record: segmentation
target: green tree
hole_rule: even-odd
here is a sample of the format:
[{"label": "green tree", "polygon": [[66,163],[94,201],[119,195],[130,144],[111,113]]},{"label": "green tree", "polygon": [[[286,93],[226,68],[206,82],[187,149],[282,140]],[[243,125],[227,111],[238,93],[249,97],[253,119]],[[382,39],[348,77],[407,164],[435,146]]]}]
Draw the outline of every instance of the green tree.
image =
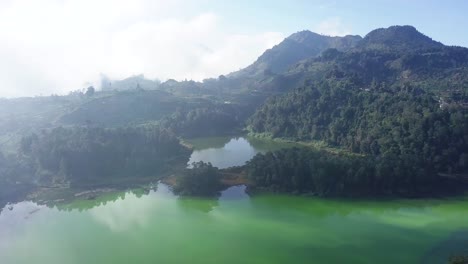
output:
[{"label": "green tree", "polygon": [[220,176],[218,169],[219,168],[213,167],[211,163],[205,163],[201,161],[192,164],[192,168],[186,169],[184,173],[179,177],[175,191],[181,195],[202,196],[212,196],[217,194],[221,187]]}]

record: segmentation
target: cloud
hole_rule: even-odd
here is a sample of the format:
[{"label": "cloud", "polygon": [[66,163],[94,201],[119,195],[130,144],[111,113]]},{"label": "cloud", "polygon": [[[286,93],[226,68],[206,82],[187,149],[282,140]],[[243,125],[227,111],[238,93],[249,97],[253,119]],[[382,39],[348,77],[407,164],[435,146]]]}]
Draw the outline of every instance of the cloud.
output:
[{"label": "cloud", "polygon": [[351,34],[351,30],[350,27],[344,24],[343,23],[340,17],[330,17],[320,22],[314,29],[317,33],[325,35],[336,36],[343,36]]},{"label": "cloud", "polygon": [[262,32],[255,34],[242,34],[227,31],[222,26],[222,19],[214,13],[207,12],[179,15],[181,9],[190,9],[189,5],[181,1],[143,0],[128,1],[124,0],[45,0],[41,1],[24,0],[22,1],[8,1],[0,3],[0,68],[0,96],[21,96],[57,93],[62,94],[71,90],[82,89],[87,82],[99,83],[100,72],[116,79],[142,73],[149,78],[166,79],[170,78],[199,80],[228,73],[250,64],[266,49],[280,42],[284,36],[277,32]]}]

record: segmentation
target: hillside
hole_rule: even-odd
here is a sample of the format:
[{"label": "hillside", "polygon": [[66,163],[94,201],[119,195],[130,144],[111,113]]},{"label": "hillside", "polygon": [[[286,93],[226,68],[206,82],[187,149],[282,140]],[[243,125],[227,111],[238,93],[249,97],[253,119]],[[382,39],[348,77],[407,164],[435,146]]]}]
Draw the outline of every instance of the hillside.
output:
[{"label": "hillside", "polygon": [[289,67],[302,60],[319,56],[324,51],[330,48],[334,48],[341,51],[346,51],[356,46],[357,43],[361,40],[360,36],[331,37],[322,35],[305,30],[293,34],[285,39],[280,43],[272,48],[267,50],[251,65],[237,72],[230,74],[229,77],[245,78],[263,74],[267,72],[276,74],[285,72]]},{"label": "hillside", "polygon": [[119,91],[136,90],[140,89],[147,90],[154,90],[158,88],[160,84],[160,80],[152,80],[148,79],[143,75],[139,75],[133,76],[120,80],[112,80],[102,74],[101,79],[101,91]]},{"label": "hillside", "polygon": [[173,113],[178,108],[185,106],[188,103],[170,94],[160,91],[136,91],[132,92],[120,92],[92,100],[81,104],[72,111],[61,116],[57,123],[67,125],[95,125],[109,127],[142,124],[151,121],[155,121],[160,119],[166,115]]},{"label": "hillside", "polygon": [[291,90],[285,94],[271,97],[248,121],[249,129],[256,134],[263,134],[275,138],[285,138],[304,141],[320,141],[330,146],[366,156],[378,160],[384,160],[386,165],[394,162],[393,175],[404,175],[404,171],[413,171],[421,170],[421,177],[437,174],[464,174],[468,172],[468,79],[468,49],[459,47],[450,47],[442,45],[419,33],[413,27],[392,27],[371,32],[353,49],[346,52],[330,49],[322,53],[320,57],[301,62],[291,69],[282,79],[290,78],[290,84],[299,85],[298,89],[288,85]]},{"label": "hillside", "polygon": [[[338,157],[339,162],[352,165],[340,169],[340,173],[348,169],[347,186],[358,193],[366,191],[356,188],[355,177],[385,183],[380,190],[385,193],[391,193],[397,189],[406,194],[431,190],[439,175],[462,175],[468,173],[468,52],[467,48],[446,46],[431,39],[410,26],[397,26],[373,31],[363,38],[352,36],[340,38],[328,37],[305,31],[294,34],[272,49],[267,51],[242,74],[238,73],[201,82],[168,80],[158,85],[156,89],[143,89],[144,76],[135,76],[121,82],[131,90],[100,92],[90,95],[79,92],[64,96],[4,100],[1,107],[0,146],[5,153],[16,153],[23,137],[32,133],[41,134],[60,126],[71,127],[133,127],[158,123],[172,135],[184,138],[235,134],[247,127],[253,134],[292,140],[317,141],[349,156]],[[256,167],[254,174],[266,184],[278,184],[268,180],[269,174],[279,171],[289,173],[292,162],[279,163],[273,172]],[[338,161],[333,154],[317,164],[326,169]],[[384,181],[362,176],[378,173],[389,179]],[[300,155],[316,157],[314,153],[290,152],[288,156]],[[298,179],[315,179],[309,175],[297,174]],[[295,190],[290,186],[275,186],[279,190]],[[353,157],[364,157],[372,162],[363,163]],[[424,183],[424,189],[414,187],[415,182]],[[275,156],[267,156],[268,162],[275,163]],[[304,172],[320,169],[305,166]],[[338,195],[344,189],[332,191]]]},{"label": "hillside", "polygon": [[433,40],[420,32],[414,26],[392,26],[388,28],[380,28],[372,31],[365,36],[356,46],[357,49],[381,49],[405,51],[432,49],[445,47],[442,43]]},{"label": "hillside", "polygon": [[434,90],[442,93],[451,92],[459,92],[468,87],[468,49],[461,47],[445,46],[420,33],[412,27],[405,26],[401,27],[391,27],[387,29],[379,29],[371,32],[351,50],[345,52],[334,49],[329,49],[323,52],[320,57],[304,60],[296,64],[283,74],[274,76],[257,89],[262,89],[274,91],[286,91],[299,87],[307,80],[333,79],[339,81],[352,82],[364,89],[371,89],[379,85],[392,86],[400,86],[407,83],[417,86],[426,90]]}]

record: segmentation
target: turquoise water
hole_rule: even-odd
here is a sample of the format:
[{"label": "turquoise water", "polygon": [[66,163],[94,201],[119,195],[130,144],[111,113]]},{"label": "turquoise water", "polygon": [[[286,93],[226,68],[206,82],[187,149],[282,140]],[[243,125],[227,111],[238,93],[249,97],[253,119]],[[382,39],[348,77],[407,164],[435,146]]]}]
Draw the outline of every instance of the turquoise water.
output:
[{"label": "turquoise water", "polygon": [[224,192],[219,200],[175,197],[164,185],[159,185],[157,191],[109,194],[92,201],[86,200],[51,208],[31,202],[23,202],[5,207],[0,216],[0,263],[10,264],[37,263],[41,264],[84,263],[443,263],[452,254],[464,252],[468,249],[468,198],[464,197],[442,200],[401,200],[374,202],[368,201],[325,200],[316,198],[294,197],[279,195],[263,195],[250,198],[244,192],[244,187],[233,187]]},{"label": "turquoise water", "polygon": [[[448,199],[371,201],[361,200],[339,200],[273,195],[248,196],[243,186],[232,187],[222,193],[220,199],[181,198],[174,195],[165,185],[159,184],[156,191],[135,190],[128,192],[108,193],[94,200],[79,200],[63,205],[49,207],[28,201],[5,206],[0,214],[0,264],[60,264],[97,263],[101,264],[140,263],[325,263],[445,263],[452,254],[468,254],[468,196]],[[269,141],[257,140],[245,137],[227,138],[192,139],[194,150],[191,161],[203,160],[221,168],[242,165],[256,153],[293,146]]]}]

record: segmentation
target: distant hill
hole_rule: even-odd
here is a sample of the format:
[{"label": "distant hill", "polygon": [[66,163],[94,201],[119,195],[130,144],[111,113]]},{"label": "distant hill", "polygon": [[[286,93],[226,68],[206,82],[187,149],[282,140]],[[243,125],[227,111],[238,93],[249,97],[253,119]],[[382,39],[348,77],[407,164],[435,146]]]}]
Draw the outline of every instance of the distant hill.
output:
[{"label": "distant hill", "polygon": [[282,73],[288,69],[289,67],[302,60],[315,57],[325,50],[330,48],[334,48],[343,51],[345,51],[356,46],[356,45],[362,38],[359,36],[331,37],[322,35],[307,30],[295,33],[285,39],[280,43],[272,48],[267,50],[251,65],[237,72],[231,73],[228,77],[238,78],[243,77],[261,75],[265,72],[278,73]]},{"label": "distant hill", "polygon": [[158,88],[161,83],[159,80],[155,80],[145,79],[144,75],[140,75],[132,76],[122,80],[112,80],[102,74],[101,79],[101,87],[102,91],[121,91],[141,89],[146,90],[154,90]]},{"label": "distant hill", "polygon": [[392,26],[388,28],[382,28],[374,30],[369,33],[358,43],[357,48],[364,49],[378,49],[397,50],[404,51],[439,48],[445,47],[442,43],[433,40],[429,37],[421,33],[415,28],[412,26]]},{"label": "distant hill", "polygon": [[183,107],[185,102],[165,92],[159,91],[130,91],[126,92],[121,92],[94,99],[81,104],[73,110],[61,116],[57,123],[67,125],[87,125],[111,127],[123,126],[132,124],[136,125],[151,121],[156,121],[169,114],[175,112],[178,107]]},{"label": "distant hill", "polygon": [[274,76],[257,88],[275,91],[287,91],[299,87],[307,80],[333,79],[350,82],[350,81],[364,89],[369,89],[383,83],[388,86],[399,85],[407,83],[429,90],[444,92],[468,88],[468,48],[447,46],[435,41],[419,32],[412,26],[394,26],[389,28],[374,30],[367,35],[353,48],[347,51],[342,51],[335,49],[324,50],[319,57],[303,60],[294,65],[285,73]]}]

